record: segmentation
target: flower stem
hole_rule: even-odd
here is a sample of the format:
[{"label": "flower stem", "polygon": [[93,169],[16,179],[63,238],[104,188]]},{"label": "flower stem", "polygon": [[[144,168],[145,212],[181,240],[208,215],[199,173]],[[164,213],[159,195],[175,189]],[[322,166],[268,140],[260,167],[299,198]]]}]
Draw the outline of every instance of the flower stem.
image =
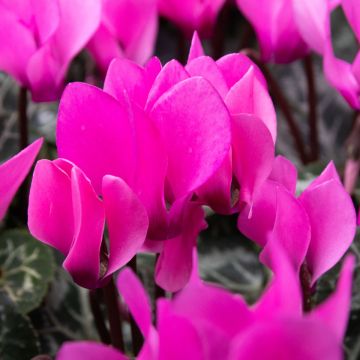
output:
[{"label": "flower stem", "polygon": [[300,273],[300,277],[301,285],[303,296],[303,308],[304,312],[310,312],[313,306],[312,299],[311,278],[311,274],[307,265],[305,263],[301,266]]},{"label": "flower stem", "polygon": [[95,325],[96,327],[101,340],[104,344],[111,344],[111,340],[109,332],[105,324],[104,320],[100,306],[99,299],[101,293],[99,293],[99,289],[95,289],[97,290],[90,290],[89,294],[89,298],[91,310],[94,318]]},{"label": "flower stem", "polygon": [[[143,336],[132,315],[130,313],[130,322],[131,328],[132,340],[133,352],[136,357],[140,351],[143,344]],[[137,263],[136,254],[128,264],[135,274],[137,274]]]},{"label": "flower stem", "polygon": [[27,96],[27,89],[24,87],[20,87],[19,93],[18,104],[18,119],[19,129],[20,139],[19,144],[21,149],[24,149],[28,144],[28,129],[27,108],[28,103]]},{"label": "flower stem", "polygon": [[122,322],[121,313],[119,307],[118,298],[116,289],[113,278],[111,278],[108,284],[103,288],[104,298],[108,313],[108,317],[110,326],[110,330],[111,344],[116,348],[124,352],[124,344],[122,326]]},{"label": "flower stem", "polygon": [[318,129],[317,112],[317,108],[316,85],[315,80],[313,63],[311,55],[309,55],[304,58],[304,67],[307,80],[308,91],[308,95],[309,115],[308,114],[310,137],[310,147],[311,151],[310,160],[314,161],[318,160],[319,156],[319,138]]}]

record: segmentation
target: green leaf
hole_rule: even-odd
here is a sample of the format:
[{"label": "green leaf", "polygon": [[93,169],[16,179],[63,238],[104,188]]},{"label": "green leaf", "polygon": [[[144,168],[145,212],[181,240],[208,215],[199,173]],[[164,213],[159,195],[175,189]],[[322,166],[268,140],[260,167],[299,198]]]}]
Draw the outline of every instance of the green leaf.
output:
[{"label": "green leaf", "polygon": [[14,303],[20,312],[25,314],[39,306],[47,291],[49,284],[54,276],[55,261],[51,249],[33,238],[24,230],[11,230],[5,232],[0,235],[0,290],[4,291]]},{"label": "green leaf", "polygon": [[39,354],[39,344],[38,339],[29,319],[24,315],[17,311],[15,306],[7,296],[5,293],[0,292],[0,359],[5,360],[20,360],[29,359]]}]

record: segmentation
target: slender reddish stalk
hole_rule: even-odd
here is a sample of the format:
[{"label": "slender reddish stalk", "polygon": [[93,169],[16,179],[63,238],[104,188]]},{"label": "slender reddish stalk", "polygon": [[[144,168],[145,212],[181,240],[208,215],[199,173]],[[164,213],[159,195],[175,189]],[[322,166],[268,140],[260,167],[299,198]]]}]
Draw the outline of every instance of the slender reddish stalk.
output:
[{"label": "slender reddish stalk", "polygon": [[111,340],[109,332],[105,324],[99,301],[99,295],[100,297],[99,289],[95,289],[97,290],[90,290],[89,295],[89,300],[91,309],[94,319],[95,325],[97,329],[99,335],[102,342],[106,344],[111,344]]},{"label": "slender reddish stalk", "polygon": [[[130,322],[131,328],[132,340],[133,352],[135,356],[139,353],[143,344],[143,336],[132,315],[130,313]],[[136,256],[134,256],[128,265],[129,265],[135,274],[137,274],[137,261]]]},{"label": "slender reddish stalk", "polygon": [[309,55],[304,58],[304,67],[307,80],[308,92],[308,100],[309,112],[308,117],[310,137],[310,148],[311,152],[310,159],[312,161],[318,160],[319,156],[319,136],[318,131],[317,108],[316,83],[315,82],[314,70],[312,57],[313,56]]},{"label": "slender reddish stalk", "polygon": [[294,143],[300,158],[303,164],[308,163],[308,159],[305,148],[305,145],[302,138],[301,133],[293,116],[291,111],[290,106],[285,96],[282,91],[280,86],[272,75],[270,71],[266,65],[260,59],[256,51],[251,49],[247,49],[242,52],[250,57],[261,70],[263,73],[269,85],[272,94],[275,100],[278,104],[280,108],[283,113],[288,125],[291,134],[294,140]]},{"label": "slender reddish stalk", "polygon": [[103,289],[104,294],[104,298],[107,309],[109,322],[110,326],[110,330],[111,344],[116,348],[124,352],[124,344],[122,326],[122,322],[121,313],[119,307],[117,291],[112,277],[109,282]]},{"label": "slender reddish stalk", "polygon": [[23,149],[28,145],[28,129],[27,108],[28,103],[27,94],[27,89],[24,87],[20,87],[18,101],[18,120],[20,139],[20,148]]},{"label": "slender reddish stalk", "polygon": [[177,53],[178,60],[181,64],[185,64],[187,59],[187,53],[186,36],[183,31],[179,29],[178,34],[178,45],[177,49],[178,55]]},{"label": "slender reddish stalk", "polygon": [[311,278],[311,274],[307,265],[305,263],[301,266],[300,273],[300,278],[303,296],[303,308],[304,312],[310,312],[313,306],[312,299]]}]

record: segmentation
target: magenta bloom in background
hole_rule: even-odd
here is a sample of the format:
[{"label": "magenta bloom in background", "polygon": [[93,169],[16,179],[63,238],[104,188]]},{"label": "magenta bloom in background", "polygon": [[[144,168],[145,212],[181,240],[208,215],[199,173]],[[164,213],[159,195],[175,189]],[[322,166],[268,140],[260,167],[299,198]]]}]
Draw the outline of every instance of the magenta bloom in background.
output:
[{"label": "magenta bloom in background", "polygon": [[77,55],[86,44],[99,25],[101,13],[101,5],[100,0],[0,0],[0,70],[7,72],[12,76],[23,86],[30,90],[34,101],[50,101],[57,100],[60,96],[64,86],[64,79],[71,60]]},{"label": "magenta bloom in background", "polygon": [[0,222],[4,217],[6,212],[16,192],[28,173],[39,151],[42,144],[43,139],[39,139],[27,147],[10,159],[0,165]]},{"label": "magenta bloom in background", "polygon": [[105,73],[111,61],[117,57],[125,57],[142,65],[153,55],[157,33],[158,25],[157,0],[102,0],[102,9],[101,24],[86,47],[91,53],[100,69]]}]

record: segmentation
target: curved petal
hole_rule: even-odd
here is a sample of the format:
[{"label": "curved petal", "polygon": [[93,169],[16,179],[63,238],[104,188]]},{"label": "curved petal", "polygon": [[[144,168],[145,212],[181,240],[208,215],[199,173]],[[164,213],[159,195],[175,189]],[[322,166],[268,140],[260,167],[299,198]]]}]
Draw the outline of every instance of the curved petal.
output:
[{"label": "curved petal", "polygon": [[190,49],[187,62],[188,63],[198,57],[205,55],[204,50],[203,48],[199,37],[197,31],[194,31],[192,39]]},{"label": "curved petal", "polygon": [[234,115],[242,113],[246,113],[255,115],[262,120],[270,132],[275,144],[276,138],[276,115],[274,106],[267,90],[261,83],[256,76],[254,67],[252,65],[244,76],[234,85],[232,86],[225,99],[225,102],[231,114]]},{"label": "curved petal", "polygon": [[40,149],[43,142],[43,139],[38,139],[30,145],[4,163],[0,165],[0,180],[1,178],[0,187],[0,221],[4,216],[15,194],[27,175]]},{"label": "curved petal", "polygon": [[227,83],[229,88],[235,85],[247,72],[252,65],[254,69],[255,76],[265,88],[267,88],[267,84],[265,79],[262,73],[255,63],[249,58],[243,54],[238,53],[236,54],[232,54],[226,55],[218,60],[216,62],[218,66],[222,72],[225,79]]},{"label": "curved petal", "polygon": [[192,269],[193,252],[199,232],[206,227],[204,220],[204,212],[198,204],[188,202],[183,210],[182,218],[183,228],[183,233],[176,237],[165,241],[159,258],[156,265],[155,274],[156,283],[164,289],[168,291],[175,292],[183,288],[189,281]]},{"label": "curved petal", "polygon": [[270,133],[262,121],[253,115],[245,114],[240,114],[232,117],[232,133],[233,171],[240,185],[240,200],[252,205],[253,199],[255,194],[268,177],[271,171],[274,158],[274,144]]},{"label": "curved petal", "polygon": [[60,167],[54,162],[47,160],[39,160],[34,171],[30,190],[28,216],[28,224],[30,232],[33,236],[44,243],[56,248],[66,256],[69,251],[73,240],[74,230],[74,224],[72,198],[71,183],[70,176]]},{"label": "curved petal", "polygon": [[78,167],[73,167],[71,171],[71,183],[73,211],[74,225],[73,241],[65,260],[63,266],[72,276],[75,282],[81,286],[88,288],[96,288],[100,275],[100,250],[102,241],[105,222],[105,212],[102,202],[96,194],[90,182]]},{"label": "curved petal", "polygon": [[112,175],[120,177],[129,184],[132,184],[135,170],[136,161],[134,131],[129,112],[128,104],[118,102],[111,96],[91,85],[79,83],[72,83],[65,89],[60,103],[57,127],[57,145],[59,156],[72,161],[84,171],[90,179],[97,193],[101,193],[101,184],[103,176]]},{"label": "curved petal", "polygon": [[229,89],[222,74],[215,61],[211,57],[205,56],[201,56],[189,62],[186,66],[186,71],[192,76],[201,76],[208,80],[214,87],[218,92],[221,95],[222,99],[225,99],[227,92],[228,94]]},{"label": "curved petal", "polygon": [[104,345],[104,344],[87,341],[79,341],[77,342],[66,342],[61,348],[56,356],[56,360],[71,360],[78,359],[97,360],[101,360],[105,359],[110,360],[128,360],[128,358],[112,347]]},{"label": "curved petal", "polygon": [[311,240],[306,260],[312,275],[312,284],[325,272],[337,263],[349,247],[354,237],[356,228],[356,213],[351,198],[346,192],[341,183],[333,179],[307,189],[299,198],[299,200],[308,214],[311,226]]},{"label": "curved petal", "polygon": [[167,176],[174,198],[179,198],[193,191],[208,180],[221,165],[227,155],[230,148],[231,134],[229,113],[219,95],[205,79],[198,77],[194,77],[183,81],[173,87],[162,96],[153,107],[151,114],[160,132],[168,153],[168,169]]},{"label": "curved petal", "polygon": [[7,72],[11,75],[24,86],[28,85],[26,74],[26,67],[29,60],[36,50],[36,44],[32,32],[16,18],[16,16],[5,8],[0,3],[0,70]]},{"label": "curved petal", "polygon": [[120,293],[124,299],[131,313],[145,338],[148,336],[150,330],[151,324],[151,305],[150,300],[141,282],[138,277],[134,274],[130,268],[126,268],[121,271],[117,279],[117,287]]},{"label": "curved petal", "polygon": [[184,80],[190,77],[182,65],[176,60],[171,60],[170,62],[166,63],[159,73],[155,79],[148,96],[146,107],[147,110],[151,110],[160,97],[167,91],[175,85],[183,80]]},{"label": "curved petal", "polygon": [[103,178],[102,189],[105,212],[109,231],[109,244],[110,242],[108,269],[107,268],[106,276],[110,275],[130,261],[144,243],[148,227],[148,217],[145,208],[132,190],[121,178],[108,175]]},{"label": "curved petal", "polygon": [[268,179],[277,182],[283,185],[291,194],[295,194],[296,189],[297,177],[297,171],[296,167],[292,164],[290,160],[280,155],[275,158],[273,163],[273,167]]},{"label": "curved petal", "polygon": [[353,272],[355,267],[355,256],[349,255],[344,260],[338,281],[336,289],[324,302],[317,306],[315,310],[309,314],[309,318],[320,320],[325,324],[327,328],[331,329],[336,336],[339,342],[343,342],[345,335],[351,307],[352,283]]}]

